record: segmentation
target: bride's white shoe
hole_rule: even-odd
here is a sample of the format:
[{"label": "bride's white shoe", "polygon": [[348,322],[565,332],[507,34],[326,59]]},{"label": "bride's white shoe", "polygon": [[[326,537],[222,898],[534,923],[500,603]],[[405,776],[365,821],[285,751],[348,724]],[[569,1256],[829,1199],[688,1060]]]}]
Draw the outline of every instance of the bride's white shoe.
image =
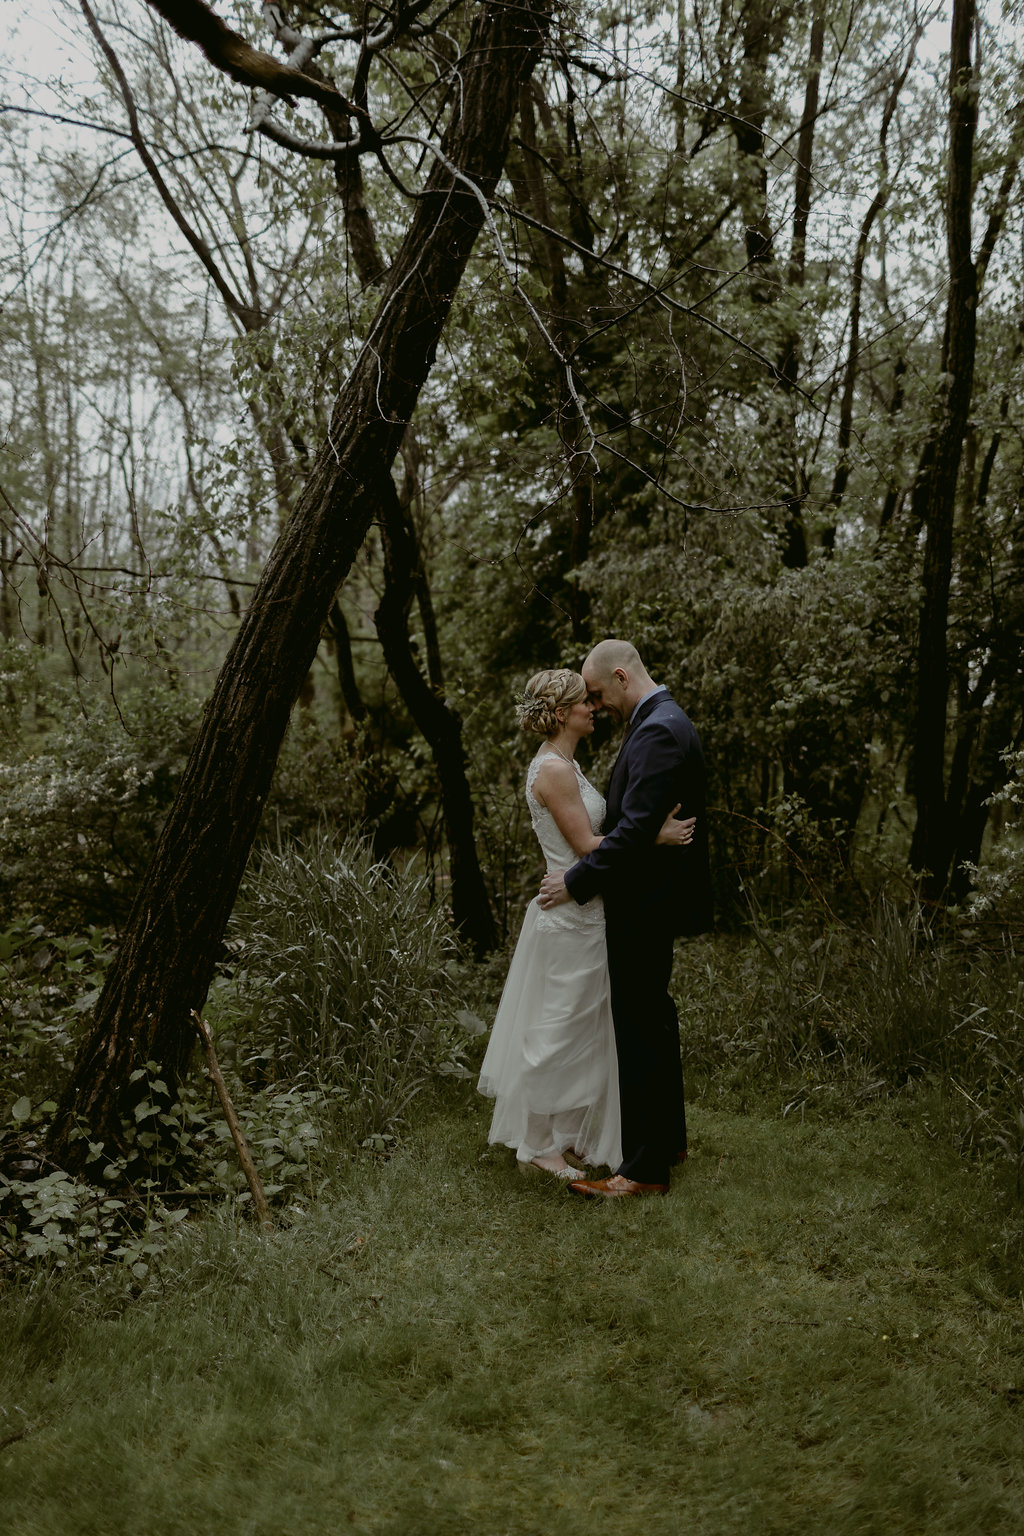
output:
[{"label": "bride's white shoe", "polygon": [[580,1178],[583,1171],[567,1164],[564,1168],[559,1169],[546,1166],[534,1160],[528,1161],[517,1161],[517,1167],[522,1174],[546,1174],[554,1178],[567,1181]]}]

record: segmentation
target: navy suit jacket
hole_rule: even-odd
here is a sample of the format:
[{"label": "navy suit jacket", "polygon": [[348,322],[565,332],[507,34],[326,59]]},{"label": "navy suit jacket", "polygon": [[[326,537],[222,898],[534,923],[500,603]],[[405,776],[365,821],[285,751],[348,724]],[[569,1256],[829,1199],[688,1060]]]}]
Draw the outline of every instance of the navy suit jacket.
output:
[{"label": "navy suit jacket", "polygon": [[[704,760],[698,733],[685,713],[665,691],[644,701],[626,735],[609,783],[602,845],[580,859],[565,875],[566,886],[574,900],[581,904],[599,893],[604,897],[607,921],[621,927],[667,927],[672,934],[704,932],[711,924],[711,902]],[[684,847],[656,846],[655,838],[669,811],[679,802],[678,818],[698,817],[693,843]]]}]

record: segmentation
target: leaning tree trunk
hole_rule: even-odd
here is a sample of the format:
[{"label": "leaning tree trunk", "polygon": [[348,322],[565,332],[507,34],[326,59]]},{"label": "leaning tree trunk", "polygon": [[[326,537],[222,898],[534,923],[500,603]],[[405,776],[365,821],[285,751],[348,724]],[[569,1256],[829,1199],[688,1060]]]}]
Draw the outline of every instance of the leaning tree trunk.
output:
[{"label": "leaning tree trunk", "polygon": [[173,1080],[181,1080],[192,1049],[191,1009],[201,1010],[265,800],[287,724],[339,588],[380,506],[381,478],[390,468],[426,377],[485,212],[465,176],[488,197],[503,169],[520,84],[531,73],[549,23],[549,0],[493,1],[476,18],[461,66],[454,114],[387,281],[368,337],[336,404],[326,442],[320,447],[293,516],[277,541],[210,698],[178,792],[135,902],[122,943],[53,1123],[51,1150],[68,1167],[82,1166],[88,1155],[88,1142],[74,1133],[79,1120],[91,1139],[117,1145],[134,1069],[152,1060]]},{"label": "leaning tree trunk", "polygon": [[[386,591],[376,619],[387,665],[413,718],[431,748],[441,788],[450,855],[451,904],[456,927],[480,955],[493,947],[496,937],[490,904],[474,841],[474,811],[458,715],[443,701],[441,658],[429,584],[414,525],[394,491],[389,471],[381,479]],[[387,273],[365,197],[359,158],[349,157],[334,163],[335,180],[344,211],[349,248],[358,277],[367,289],[381,284]],[[354,722],[367,716],[356,683],[349,636],[339,601],[335,601],[327,628],[336,645],[337,670],[343,698]],[[429,683],[423,677],[413,655],[408,627],[408,612],[415,595],[423,624]],[[287,26],[278,7],[264,7],[264,17],[282,44],[295,44],[302,35]],[[415,485],[417,454],[411,428],[402,438],[407,480]],[[324,112],[336,142],[343,142],[348,130],[347,119],[329,106]],[[312,78],[335,85],[313,59],[301,66]]]},{"label": "leaning tree trunk", "polygon": [[924,894],[938,900],[946,887],[953,851],[945,791],[946,728],[949,681],[947,630],[953,559],[953,533],[957,483],[973,390],[978,283],[971,242],[973,148],[977,117],[977,78],[970,55],[975,22],[975,0],[954,0],[951,38],[947,230],[950,282],[943,355],[944,392],[936,427],[926,443],[913,496],[914,519],[926,529],[917,659],[917,702],[913,741],[913,786],[918,810],[910,857],[912,867],[922,872]]}]

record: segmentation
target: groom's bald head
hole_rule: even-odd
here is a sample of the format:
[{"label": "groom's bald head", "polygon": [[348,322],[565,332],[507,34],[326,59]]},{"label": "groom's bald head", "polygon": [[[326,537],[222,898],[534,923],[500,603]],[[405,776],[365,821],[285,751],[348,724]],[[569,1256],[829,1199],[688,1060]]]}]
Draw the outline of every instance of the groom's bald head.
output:
[{"label": "groom's bald head", "polygon": [[598,643],[587,657],[581,669],[592,703],[619,721],[627,720],[640,699],[655,686],[645,668],[635,647],[629,642],[609,638]]}]

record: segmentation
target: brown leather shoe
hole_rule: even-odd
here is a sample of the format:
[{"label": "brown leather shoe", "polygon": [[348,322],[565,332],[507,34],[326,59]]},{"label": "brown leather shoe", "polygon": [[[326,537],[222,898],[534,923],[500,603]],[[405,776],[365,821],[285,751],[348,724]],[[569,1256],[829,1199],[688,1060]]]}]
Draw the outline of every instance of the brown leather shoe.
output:
[{"label": "brown leather shoe", "polygon": [[575,1180],[568,1183],[567,1188],[586,1198],[616,1198],[625,1196],[666,1195],[669,1190],[669,1185],[660,1183],[643,1183],[631,1180],[621,1175],[615,1174],[603,1179],[593,1180]]}]

